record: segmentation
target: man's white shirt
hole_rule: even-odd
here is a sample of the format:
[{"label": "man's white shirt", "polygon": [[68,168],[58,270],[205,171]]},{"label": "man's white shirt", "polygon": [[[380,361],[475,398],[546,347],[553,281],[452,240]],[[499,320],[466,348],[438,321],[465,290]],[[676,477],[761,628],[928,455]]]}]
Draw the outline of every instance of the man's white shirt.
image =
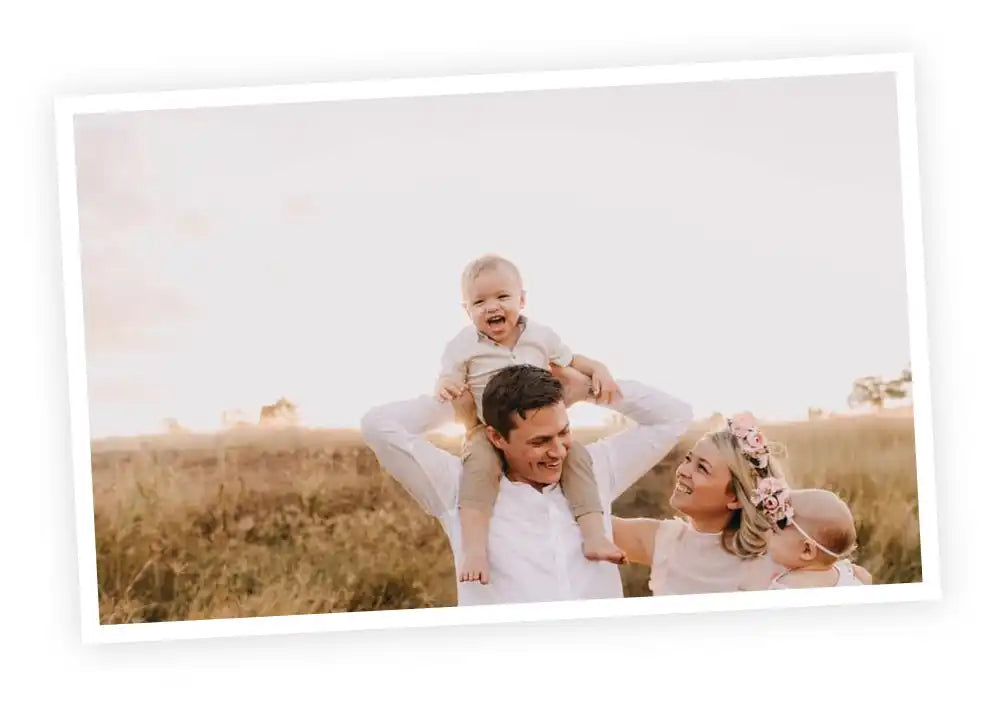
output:
[{"label": "man's white shirt", "polygon": [[[609,563],[588,561],[583,555],[581,533],[558,483],[539,490],[527,484],[510,481],[502,476],[491,522],[488,546],[491,584],[458,583],[458,605],[531,602],[621,597],[623,593],[618,567]],[[433,445],[424,436],[425,432],[453,420],[452,406],[428,395],[378,407],[363,416],[362,433],[385,470],[398,480],[425,511],[440,520],[456,559],[462,550],[457,498],[462,465],[459,458]],[[666,455],[690,425],[692,414],[689,405],[664,393],[633,381],[618,381],[623,397],[611,407],[636,422],[635,426],[587,445],[599,490],[607,532],[611,533],[611,503]]]}]

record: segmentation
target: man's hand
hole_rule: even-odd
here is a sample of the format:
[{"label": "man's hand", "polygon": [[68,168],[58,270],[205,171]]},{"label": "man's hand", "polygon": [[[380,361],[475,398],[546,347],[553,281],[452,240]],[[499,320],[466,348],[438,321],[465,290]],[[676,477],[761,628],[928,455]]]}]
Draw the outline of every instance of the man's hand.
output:
[{"label": "man's hand", "polygon": [[596,366],[591,379],[592,385],[592,391],[598,404],[611,404],[617,399],[622,399],[622,394],[620,388],[608,370],[604,365]]},{"label": "man's hand", "polygon": [[477,412],[477,406],[473,395],[470,391],[466,391],[453,400],[452,404],[456,420],[464,426],[468,432],[478,421]]},{"label": "man's hand", "polygon": [[437,398],[442,402],[451,401],[462,395],[468,388],[464,382],[453,377],[445,376],[440,378],[437,382],[435,390]]},{"label": "man's hand", "polygon": [[577,402],[585,400],[591,396],[592,385],[590,379],[578,370],[570,366],[561,367],[551,363],[551,373],[560,381],[564,391],[564,402],[568,407]]}]

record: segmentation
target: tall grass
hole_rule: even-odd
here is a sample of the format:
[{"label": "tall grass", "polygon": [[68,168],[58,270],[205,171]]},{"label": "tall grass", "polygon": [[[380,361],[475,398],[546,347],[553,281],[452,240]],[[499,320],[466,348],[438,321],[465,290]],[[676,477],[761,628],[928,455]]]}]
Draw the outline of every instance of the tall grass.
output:
[{"label": "tall grass", "polygon": [[[101,623],[227,618],[456,605],[452,554],[441,528],[379,466],[374,456],[352,432],[279,431],[198,438],[175,437],[127,444],[95,444],[92,452],[99,603]],[[793,486],[823,486],[837,491],[850,505],[857,521],[860,549],[856,558],[881,583],[920,581],[921,573],[914,444],[911,419],[866,417],[859,419],[835,419],[764,427],[768,436],[788,446]],[[673,515],[666,501],[673,486],[673,467],[701,431],[693,430],[654,468],[614,503],[614,514],[662,517]],[[648,568],[631,564],[622,569],[626,596],[647,595]],[[437,439],[441,446],[455,452],[456,440]]]}]

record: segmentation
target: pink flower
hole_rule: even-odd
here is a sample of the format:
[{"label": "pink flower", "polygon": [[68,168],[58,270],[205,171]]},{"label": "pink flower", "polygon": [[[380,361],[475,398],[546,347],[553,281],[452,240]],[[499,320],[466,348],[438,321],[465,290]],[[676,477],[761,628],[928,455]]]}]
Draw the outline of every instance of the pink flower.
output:
[{"label": "pink flower", "polygon": [[750,448],[755,451],[763,450],[765,446],[765,441],[763,435],[758,431],[755,430],[748,433],[745,437],[745,441]]},{"label": "pink flower", "polygon": [[763,499],[762,505],[765,510],[774,513],[778,508],[780,504],[779,499],[775,496],[771,495]]}]

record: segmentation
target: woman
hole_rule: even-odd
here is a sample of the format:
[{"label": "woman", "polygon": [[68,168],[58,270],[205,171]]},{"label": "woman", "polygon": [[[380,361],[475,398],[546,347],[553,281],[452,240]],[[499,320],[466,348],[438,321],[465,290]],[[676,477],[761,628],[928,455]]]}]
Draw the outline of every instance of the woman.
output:
[{"label": "woman", "polygon": [[728,421],[725,428],[703,436],[676,468],[676,484],[669,503],[688,519],[613,518],[614,539],[630,560],[651,566],[650,588],[654,595],[720,592],[751,588],[764,588],[781,569],[766,554],[766,537],[772,525],[751,501],[759,480],[768,477],[783,478],[783,471],[751,415],[741,414]]}]

